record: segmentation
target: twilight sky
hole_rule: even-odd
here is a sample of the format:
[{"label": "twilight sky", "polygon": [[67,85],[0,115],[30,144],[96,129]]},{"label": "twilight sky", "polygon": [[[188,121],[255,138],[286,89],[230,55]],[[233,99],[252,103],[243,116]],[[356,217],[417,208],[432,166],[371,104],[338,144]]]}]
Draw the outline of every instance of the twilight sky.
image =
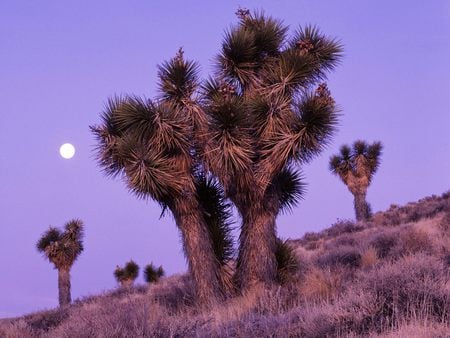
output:
[{"label": "twilight sky", "polygon": [[[123,183],[102,176],[93,157],[94,139],[87,126],[99,123],[99,114],[107,98],[113,94],[130,93],[152,97],[156,95],[156,65],[174,55],[181,45],[187,58],[198,60],[205,76],[211,71],[212,59],[219,49],[224,30],[237,21],[234,14],[238,6],[264,10],[294,28],[301,24],[316,23],[324,33],[340,39],[346,48],[343,62],[329,78],[329,86],[342,111],[339,129],[328,149],[303,169],[309,187],[305,198],[292,214],[281,216],[278,221],[279,235],[284,238],[298,238],[305,232],[323,229],[338,219],[353,218],[352,197],[343,184],[328,172],[328,158],[343,144],[362,138],[369,141],[380,140],[386,145],[381,166],[369,190],[368,197],[374,211],[383,210],[393,203],[402,204],[433,194],[440,194],[450,188],[450,0],[420,1],[301,0],[161,1],[111,1],[1,0],[0,8],[0,318],[57,306],[57,272],[35,249],[36,240],[49,225],[60,226],[72,218],[81,218],[86,224],[85,251],[72,268],[72,298],[98,293],[116,286],[112,273],[115,266],[133,258],[141,267],[151,261],[163,265],[169,274],[186,271],[177,229],[170,216],[159,219],[160,209],[154,202],[138,200],[127,192]],[[72,142],[78,151],[72,160],[61,159],[57,150],[64,142]]]}]

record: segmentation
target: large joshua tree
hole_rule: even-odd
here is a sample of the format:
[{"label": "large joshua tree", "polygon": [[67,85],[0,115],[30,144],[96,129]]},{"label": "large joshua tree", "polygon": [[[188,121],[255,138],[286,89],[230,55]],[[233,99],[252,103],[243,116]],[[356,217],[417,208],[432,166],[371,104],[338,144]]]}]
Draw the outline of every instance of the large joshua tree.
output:
[{"label": "large joshua tree", "polygon": [[259,13],[251,13],[247,10],[242,9],[237,12],[239,23],[226,32],[216,64],[218,70],[203,87],[203,108],[207,116],[206,136],[203,145],[202,158],[207,168],[217,176],[227,195],[236,206],[242,219],[237,267],[237,280],[242,291],[246,291],[256,284],[271,284],[276,280],[277,268],[276,252],[277,244],[275,220],[280,210],[294,206],[301,194],[303,187],[297,165],[307,162],[320,152],[330,139],[337,123],[337,108],[324,81],[328,72],[334,69],[341,56],[341,46],[337,41],[322,34],[317,28],[310,26],[298,29],[291,37],[287,37],[288,28],[280,21]]},{"label": "large joshua tree", "polygon": [[73,264],[84,248],[83,244],[84,226],[81,220],[75,219],[66,223],[63,231],[53,227],[50,227],[40,238],[36,246],[38,251],[44,254],[47,259],[52,263],[58,271],[59,304],[61,307],[70,304],[71,300],[71,290],[70,271]]},{"label": "large joshua tree", "polygon": [[338,176],[347,187],[354,197],[354,207],[357,221],[367,220],[370,216],[370,209],[369,205],[366,201],[366,194],[373,177],[379,166],[382,149],[382,145],[379,141],[369,145],[363,141],[359,140],[354,142],[352,149],[347,145],[343,145],[340,149],[340,154],[330,157],[330,171]]},{"label": "large joshua tree", "polygon": [[[226,33],[214,76],[198,90],[197,64],[184,59],[182,51],[159,68],[160,96],[155,102],[134,97],[122,97],[111,99],[103,115],[103,124],[92,129],[99,139],[99,162],[108,174],[123,176],[130,190],[142,197],[151,197],[171,211],[181,232],[190,270],[195,282],[198,296],[203,300],[220,297],[229,286],[225,267],[231,253],[227,227],[229,214],[223,193],[234,203],[242,219],[236,279],[243,291],[255,284],[270,284],[276,281],[277,272],[275,219],[280,211],[292,207],[301,195],[303,184],[295,165],[307,162],[322,150],[332,135],[337,119],[335,103],[323,81],[340,60],[341,48],[338,42],[323,35],[314,27],[299,28],[289,40],[287,34],[288,28],[279,21],[261,14],[239,10],[240,23]],[[215,194],[216,207],[224,211],[211,213],[208,209]],[[212,189],[203,189],[206,183]]]},{"label": "large joshua tree", "polygon": [[[223,268],[231,257],[231,243],[228,225],[228,205],[224,202],[221,188],[214,179],[205,176],[198,159],[198,151],[204,134],[202,129],[206,123],[195,95],[198,84],[198,67],[196,63],[184,59],[181,48],[174,58],[158,67],[160,95],[154,101],[133,96],[115,97],[109,100],[102,115],[102,123],[98,126],[90,127],[98,139],[98,160],[106,174],[123,178],[129,190],[141,198],[151,198],[160,204],[164,211],[170,210],[181,233],[184,250],[188,261],[189,270],[194,282],[198,301],[205,304],[222,298],[226,294],[229,276]],[[208,212],[212,208],[216,212]]]}]

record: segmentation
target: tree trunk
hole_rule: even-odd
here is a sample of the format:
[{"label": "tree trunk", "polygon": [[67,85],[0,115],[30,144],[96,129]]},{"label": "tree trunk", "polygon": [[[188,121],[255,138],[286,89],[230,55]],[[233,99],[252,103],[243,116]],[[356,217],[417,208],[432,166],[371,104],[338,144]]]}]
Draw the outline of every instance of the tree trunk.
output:
[{"label": "tree trunk", "polygon": [[354,207],[356,215],[356,220],[359,221],[364,221],[368,219],[369,215],[368,210],[368,206],[366,200],[366,193],[364,192],[359,192],[354,194]]},{"label": "tree trunk", "polygon": [[58,281],[59,299],[59,303],[60,307],[62,307],[70,304],[71,302],[71,289],[70,272],[70,268],[63,267],[65,268],[62,268],[58,269]]},{"label": "tree trunk", "polygon": [[194,284],[197,300],[202,305],[207,305],[212,304],[224,298],[224,290],[221,281],[220,265],[214,253],[212,242],[199,205],[194,196],[175,200],[171,209],[181,233],[182,237],[184,251],[187,259],[189,268]]},{"label": "tree trunk", "polygon": [[247,292],[257,285],[271,286],[275,281],[277,273],[277,265],[275,253],[276,249],[276,244],[275,223],[276,213],[267,208],[261,208],[259,203],[256,203],[244,214],[240,237],[240,245],[237,266],[237,278],[239,286],[242,292]]}]

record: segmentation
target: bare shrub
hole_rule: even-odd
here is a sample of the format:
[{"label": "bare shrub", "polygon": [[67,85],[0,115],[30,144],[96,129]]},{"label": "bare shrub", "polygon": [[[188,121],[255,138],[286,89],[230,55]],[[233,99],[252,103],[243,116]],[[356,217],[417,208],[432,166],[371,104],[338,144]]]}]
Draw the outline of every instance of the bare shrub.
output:
[{"label": "bare shrub", "polygon": [[310,250],[315,250],[319,248],[320,246],[320,245],[319,241],[310,241],[312,242],[307,242],[305,245],[305,249]]},{"label": "bare shrub", "polygon": [[398,241],[398,236],[396,233],[390,232],[383,232],[375,237],[370,243],[370,245],[374,247],[376,249],[378,257],[381,258],[385,258],[390,255],[390,253],[394,251],[394,248],[398,245],[399,239]]},{"label": "bare shrub", "polygon": [[426,232],[422,230],[418,230],[410,228],[405,231],[402,235],[401,239],[402,245],[402,251],[407,254],[416,253],[421,251],[428,252],[432,252],[433,248],[433,244],[431,240]]},{"label": "bare shrub", "polygon": [[320,234],[313,232],[309,232],[305,233],[302,239],[302,240],[306,242],[315,241],[319,240],[321,238]]},{"label": "bare shrub", "polygon": [[48,331],[58,326],[69,317],[69,314],[67,308],[61,308],[57,309],[48,311],[40,312],[24,317],[25,320],[32,330],[37,330]]},{"label": "bare shrub", "polygon": [[443,217],[439,223],[439,228],[442,230],[440,231],[446,232],[450,231],[450,212],[446,212]]},{"label": "bare shrub", "polygon": [[331,227],[325,230],[326,235],[329,237],[335,237],[345,233],[352,233],[363,230],[364,228],[360,223],[356,224],[356,223],[350,220],[338,220],[338,221],[334,223]]},{"label": "bare shrub", "polygon": [[[439,320],[448,320],[450,304],[450,299],[448,294],[445,290],[449,282],[449,277],[444,266],[436,258],[419,253],[421,254],[406,256],[394,262],[388,263],[361,275],[360,286],[363,291],[368,294],[372,294],[380,305],[378,313],[379,318],[392,323],[401,321],[408,317],[433,317]],[[383,324],[378,321],[377,325]]]},{"label": "bare shrub", "polygon": [[169,313],[174,314],[179,313],[187,307],[193,306],[194,302],[194,287],[191,280],[188,276],[173,276],[166,278],[162,281],[149,287],[149,294],[151,299],[166,308]]},{"label": "bare shrub", "polygon": [[361,254],[358,249],[348,246],[342,246],[330,249],[325,253],[317,258],[316,262],[318,266],[323,267],[329,267],[333,268],[341,266],[351,268],[357,268],[361,266]]}]

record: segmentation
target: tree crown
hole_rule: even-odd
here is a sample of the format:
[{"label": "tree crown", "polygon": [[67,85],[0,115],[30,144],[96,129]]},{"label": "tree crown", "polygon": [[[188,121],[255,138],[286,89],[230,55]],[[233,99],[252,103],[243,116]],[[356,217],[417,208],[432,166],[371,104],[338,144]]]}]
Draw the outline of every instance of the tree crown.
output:
[{"label": "tree crown", "polygon": [[50,226],[48,230],[42,235],[36,245],[37,250],[45,255],[48,260],[54,264],[57,269],[70,267],[84,249],[83,243],[84,231],[84,225],[82,221],[78,219],[73,219],[65,224],[64,231],[58,229]]}]

